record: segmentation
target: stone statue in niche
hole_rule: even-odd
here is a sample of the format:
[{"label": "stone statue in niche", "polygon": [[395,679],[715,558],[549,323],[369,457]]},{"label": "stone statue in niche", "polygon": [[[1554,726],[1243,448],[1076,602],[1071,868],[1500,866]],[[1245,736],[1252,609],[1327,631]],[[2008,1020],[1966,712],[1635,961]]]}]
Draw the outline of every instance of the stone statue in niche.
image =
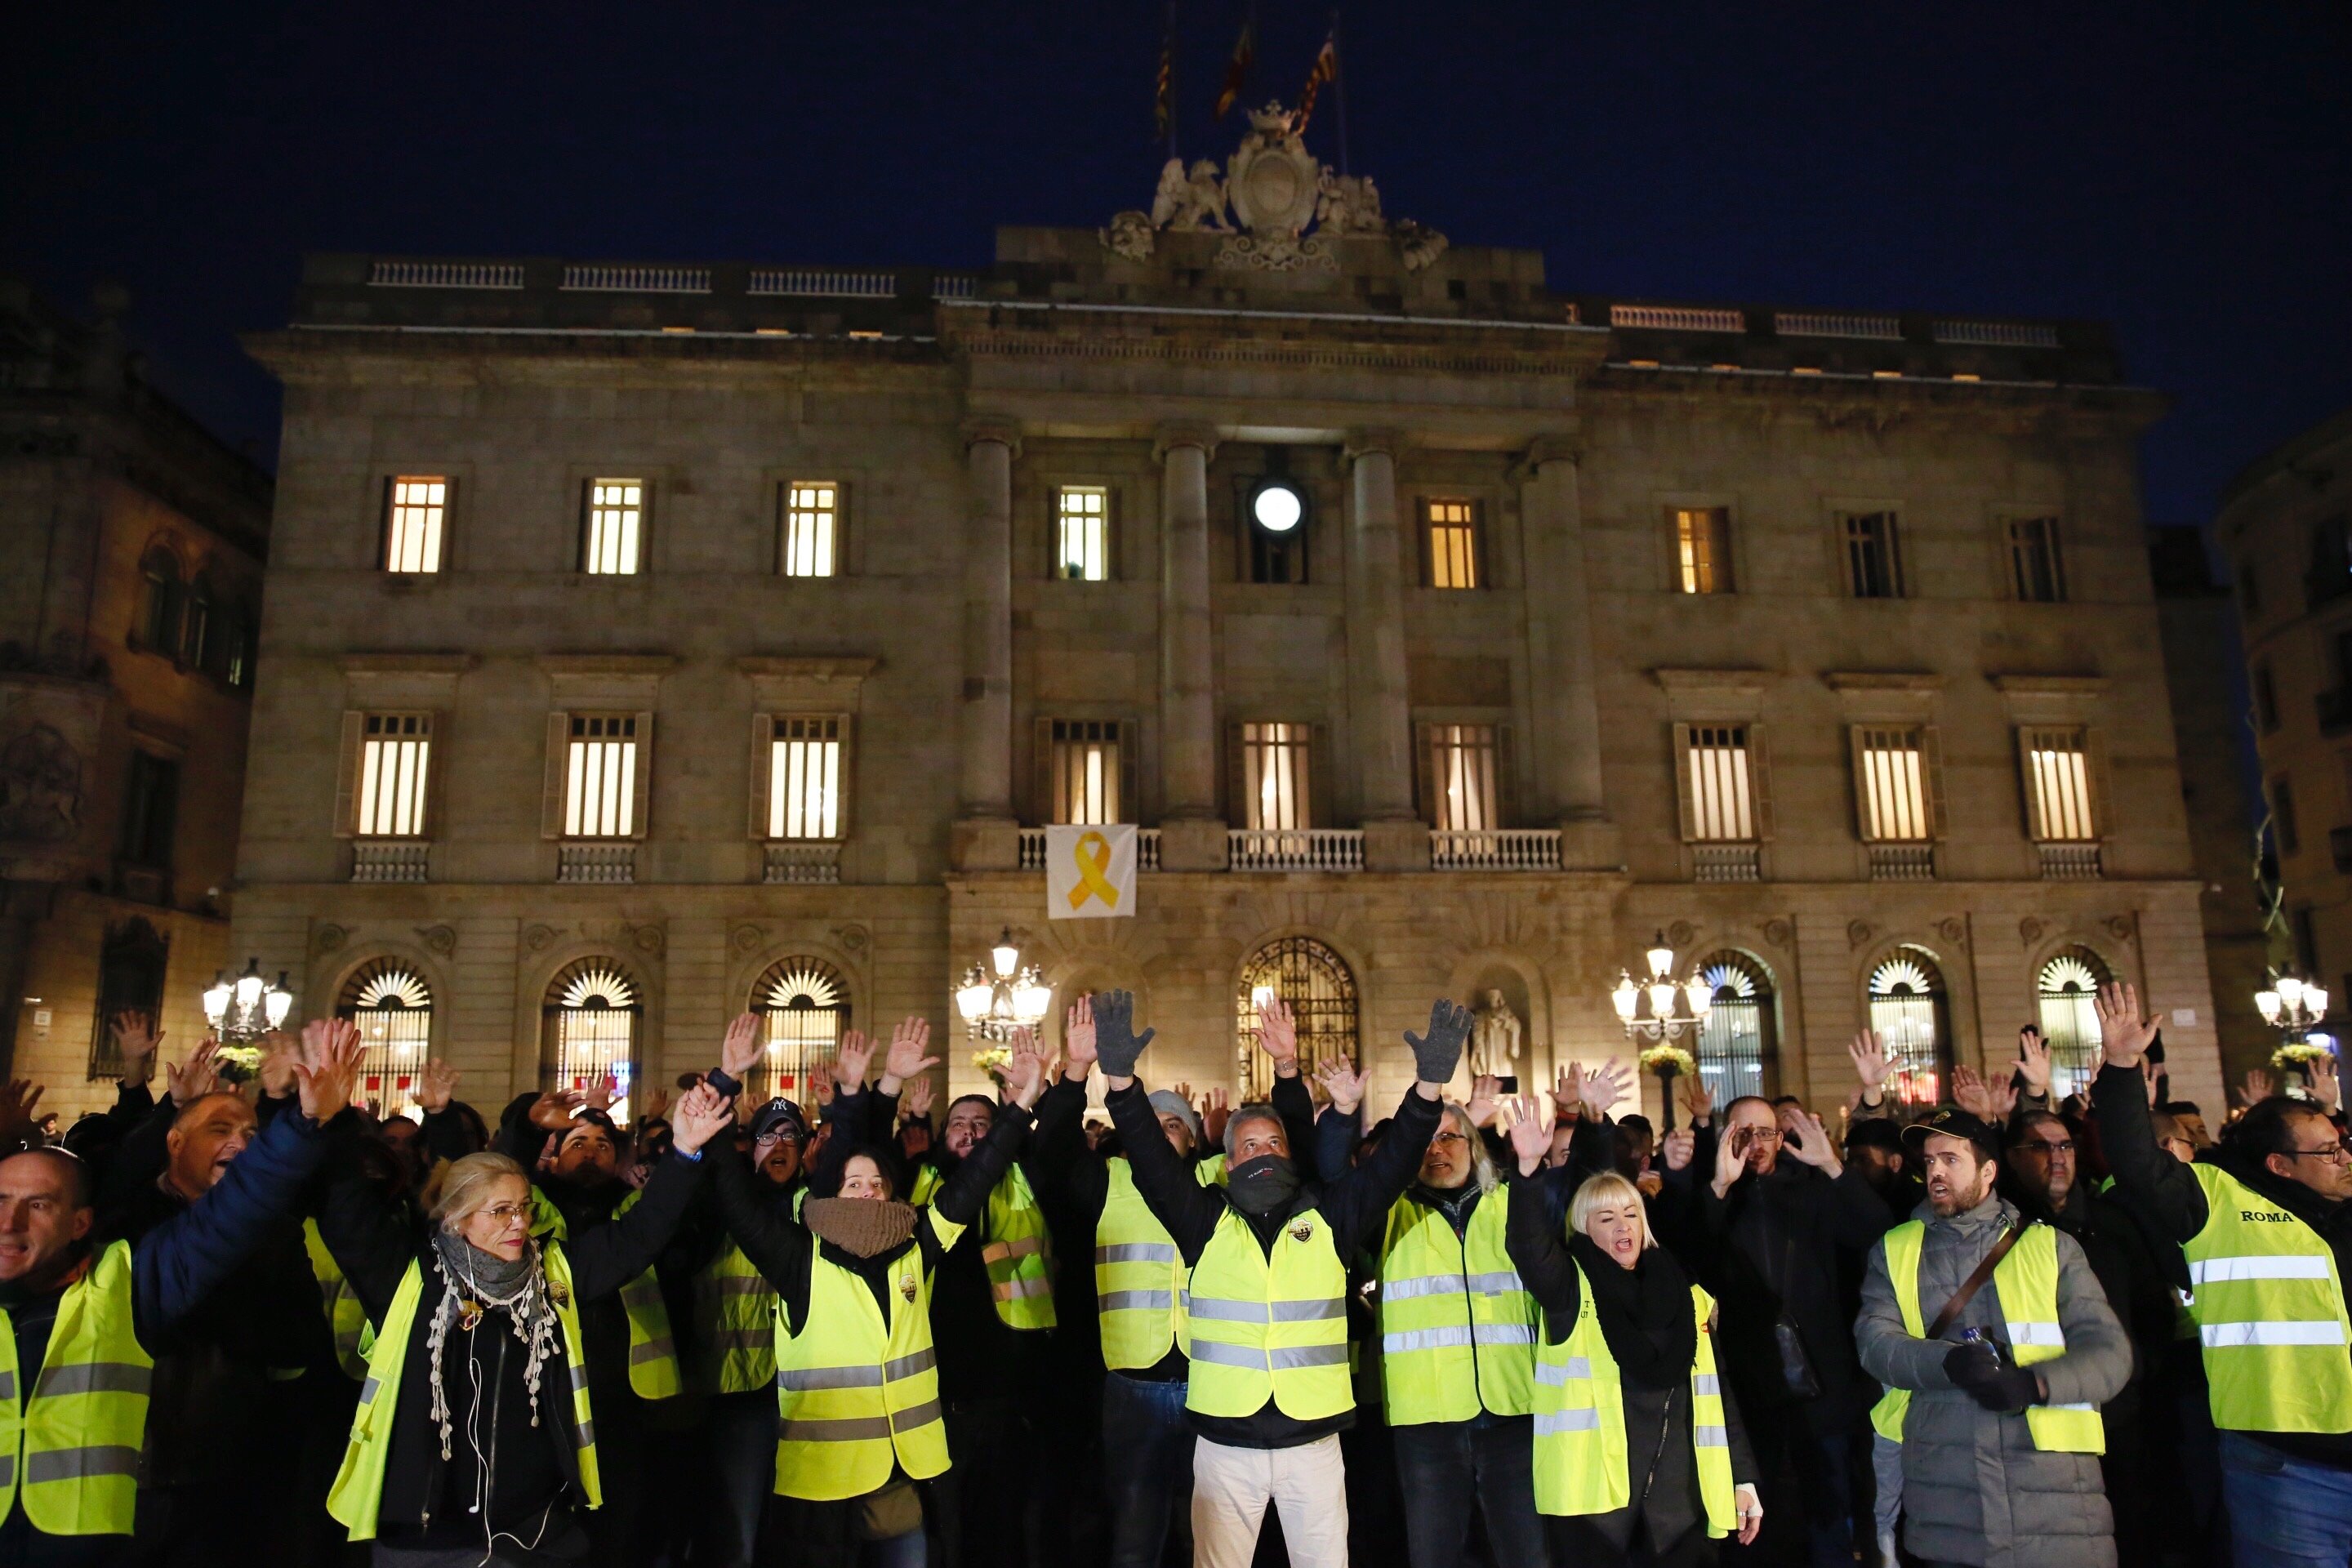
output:
[{"label": "stone statue in niche", "polygon": [[0,840],[30,843],[57,843],[72,838],[78,830],[81,765],[79,756],[60,731],[47,723],[34,723],[0,747]]},{"label": "stone statue in niche", "polygon": [[1472,1076],[1503,1076],[1516,1073],[1521,1048],[1522,1025],[1499,989],[1486,990],[1475,1008],[1468,1051]]}]

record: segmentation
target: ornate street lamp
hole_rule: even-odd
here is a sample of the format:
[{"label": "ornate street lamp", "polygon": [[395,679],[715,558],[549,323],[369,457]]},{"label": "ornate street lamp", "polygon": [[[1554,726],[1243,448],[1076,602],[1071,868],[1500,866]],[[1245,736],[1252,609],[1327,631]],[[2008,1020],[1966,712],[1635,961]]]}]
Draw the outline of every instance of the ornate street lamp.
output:
[{"label": "ornate street lamp", "polygon": [[1024,965],[1007,927],[985,961],[969,966],[954,994],[957,1010],[973,1038],[997,1047],[1007,1043],[1017,1028],[1035,1028],[1045,1018],[1051,1005],[1052,989],[1043,984],[1039,970],[1033,964]]},{"label": "ornate street lamp", "polygon": [[2314,1059],[2336,1055],[2334,1040],[2328,1035],[2314,1032],[2326,1016],[2329,997],[2326,989],[2293,975],[2273,973],[2268,984],[2252,998],[2265,1023],[2281,1032],[2282,1039],[2272,1058],[2273,1066],[2284,1072],[2297,1089],[2307,1084],[2309,1066]]},{"label": "ornate street lamp", "polygon": [[[1673,1079],[1696,1070],[1696,1057],[1677,1042],[1685,1033],[1695,1040],[1713,1004],[1713,989],[1696,966],[1685,981],[1674,981],[1675,953],[1660,931],[1644,955],[1649,979],[1640,985],[1623,969],[1610,998],[1628,1039],[1645,1039],[1655,1043],[1639,1052],[1640,1066],[1656,1075],[1661,1082],[1664,1130],[1674,1130]],[[1678,997],[1686,1005],[1687,1014],[1677,1017],[1675,1010]],[[1646,1016],[1641,1012],[1645,999],[1648,1005]]]},{"label": "ornate street lamp", "polygon": [[247,969],[232,983],[224,971],[216,973],[215,982],[203,994],[202,1004],[208,1026],[218,1040],[232,1045],[250,1043],[282,1026],[295,1000],[283,969],[275,984],[266,982],[259,970],[257,957],[249,957]]}]

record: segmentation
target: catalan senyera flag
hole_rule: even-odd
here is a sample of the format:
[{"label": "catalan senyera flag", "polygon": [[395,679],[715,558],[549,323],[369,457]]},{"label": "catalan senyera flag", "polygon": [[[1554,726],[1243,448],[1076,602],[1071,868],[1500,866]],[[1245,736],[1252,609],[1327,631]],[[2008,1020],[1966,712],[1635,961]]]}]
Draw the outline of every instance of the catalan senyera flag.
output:
[{"label": "catalan senyera flag", "polygon": [[1337,79],[1338,69],[1336,26],[1327,37],[1311,67],[1304,86],[1293,119],[1295,132],[1303,134],[1313,111],[1320,88]]},{"label": "catalan senyera flag", "polygon": [[1230,58],[1214,110],[1215,117],[1221,119],[1230,111],[1244,89],[1254,59],[1255,46],[1254,16],[1244,20]]},{"label": "catalan senyera flag", "polygon": [[1045,828],[1046,896],[1050,919],[1129,918],[1135,913],[1139,840],[1137,826],[1131,825],[1055,826]]},{"label": "catalan senyera flag", "polygon": [[1168,21],[1158,62],[1155,89],[1154,120],[1156,136],[1163,141],[1170,138],[1173,123],[1172,60],[1175,34],[1175,6],[1172,0],[1169,7]]}]

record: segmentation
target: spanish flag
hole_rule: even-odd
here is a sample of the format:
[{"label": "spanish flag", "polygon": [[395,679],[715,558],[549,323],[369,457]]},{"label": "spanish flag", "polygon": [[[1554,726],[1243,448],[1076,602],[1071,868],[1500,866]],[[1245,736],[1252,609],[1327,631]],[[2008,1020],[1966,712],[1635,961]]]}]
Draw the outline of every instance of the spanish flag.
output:
[{"label": "spanish flag", "polygon": [[1245,20],[1236,40],[1215,106],[1214,116],[1221,119],[1230,111],[1244,89],[1255,56],[1255,15]]},{"label": "spanish flag", "polygon": [[1175,3],[1171,0],[1168,9],[1168,20],[1159,58],[1156,82],[1154,113],[1155,131],[1158,137],[1164,140],[1171,139],[1173,118],[1172,91],[1173,62],[1172,58],[1175,37]]},{"label": "spanish flag", "polygon": [[1335,81],[1338,74],[1336,21],[1314,61],[1302,90],[1297,108],[1293,116],[1294,134],[1303,134],[1310,119],[1320,89],[1324,84]]}]

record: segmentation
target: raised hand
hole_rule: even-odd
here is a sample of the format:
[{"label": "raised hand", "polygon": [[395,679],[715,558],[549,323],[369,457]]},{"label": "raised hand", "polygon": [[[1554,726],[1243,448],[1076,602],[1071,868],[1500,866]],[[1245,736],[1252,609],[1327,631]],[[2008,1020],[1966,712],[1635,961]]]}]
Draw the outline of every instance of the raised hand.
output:
[{"label": "raised hand", "polygon": [[2123,1068],[2136,1067],[2156,1037],[2159,1026],[2153,1021],[2143,1017],[2135,988],[2129,983],[2115,983],[2100,986],[2094,1000],[2095,1010],[2100,1025],[2105,1064]]},{"label": "raised hand", "polygon": [[281,1099],[293,1092],[296,1080],[293,1068],[301,1059],[300,1043],[296,1037],[284,1030],[271,1030],[265,1037],[263,1052],[257,1075],[264,1093],[272,1099]]},{"label": "raised hand", "polygon": [[2315,1057],[2304,1064],[2304,1071],[2312,1098],[2326,1108],[2331,1116],[2344,1101],[2344,1091],[2336,1076],[2336,1058],[2332,1057]]},{"label": "raised hand", "polygon": [[1514,1097],[1502,1102],[1511,1118],[1507,1135],[1522,1175],[1531,1175],[1539,1168],[1550,1151],[1551,1123],[1542,1114],[1540,1100],[1534,1095]]},{"label": "raised hand", "polygon": [[1842,1173],[1843,1163],[1821,1118],[1798,1107],[1783,1108],[1789,1132],[1784,1134],[1783,1148],[1801,1163],[1815,1167],[1832,1178]]},{"label": "raised hand", "polygon": [[1717,1143],[1716,1166],[1711,1184],[1713,1193],[1719,1199],[1727,1195],[1731,1188],[1748,1170],[1744,1138],[1745,1129],[1727,1129]]},{"label": "raised hand", "polygon": [[898,1093],[908,1081],[919,1079],[940,1060],[928,1054],[930,1028],[929,1018],[919,1016],[908,1016],[894,1028],[882,1078],[877,1087],[885,1096]]},{"label": "raised hand", "polygon": [[635,1111],[635,1121],[641,1128],[651,1121],[666,1120],[672,1106],[672,1095],[667,1087],[656,1084],[647,1089],[636,1098],[633,1108]]},{"label": "raised hand", "polygon": [[[2147,1105],[2152,1111],[2158,1103],[2160,1075],[2154,1061],[2144,1058],[2140,1064],[2140,1071],[2144,1083]],[[2332,1060],[2329,1067],[2330,1078],[2334,1078],[2334,1066]]]},{"label": "raised hand", "polygon": [[874,1049],[873,1043],[860,1031],[853,1029],[845,1032],[838,1046],[833,1068],[837,1091],[844,1093],[856,1093],[864,1084]]},{"label": "raised hand", "polygon": [[152,1016],[142,1011],[127,1009],[116,1013],[110,1021],[121,1065],[121,1081],[127,1084],[147,1081],[152,1076],[153,1061],[163,1037]]},{"label": "raised hand", "polygon": [[1424,1098],[1437,1098],[1458,1067],[1473,1018],[1470,1010],[1448,998],[1439,998],[1433,1003],[1425,1036],[1405,1032],[1403,1039],[1415,1056],[1417,1089],[1424,1091]]},{"label": "raised hand", "polygon": [[1273,1061],[1275,1076],[1281,1078],[1294,1077],[1298,1073],[1297,1047],[1294,1016],[1286,1002],[1277,995],[1268,998],[1258,1009],[1259,1030],[1258,1044]]},{"label": "raised hand", "polygon": [[744,1082],[760,1062],[762,1053],[761,1037],[762,1021],[759,1015],[747,1012],[735,1017],[728,1026],[722,1042],[721,1067],[727,1077]]},{"label": "raised hand", "polygon": [[1680,1128],[1666,1133],[1662,1142],[1662,1152],[1665,1167],[1669,1172],[1679,1172],[1688,1168],[1695,1155],[1696,1135],[1690,1128]]},{"label": "raised hand", "polygon": [[1097,1059],[1096,1029],[1090,996],[1083,994],[1066,1010],[1064,1034],[1065,1076],[1069,1081],[1084,1083]]},{"label": "raised hand", "polygon": [[1988,1120],[1997,1122],[2005,1122],[2014,1110],[2020,1097],[2018,1089],[2012,1079],[2004,1078],[1988,1081],[1983,1088],[1990,1113]]},{"label": "raised hand", "polygon": [[1964,1065],[1954,1067],[1951,1075],[1951,1089],[1953,1101],[1961,1109],[1981,1119],[1990,1119],[1991,1114],[1990,1102],[1983,1079],[1972,1069]]},{"label": "raised hand", "polygon": [[424,1065],[419,1075],[417,1090],[420,1106],[428,1114],[438,1114],[446,1110],[461,1075],[444,1058],[429,1058]]},{"label": "raised hand", "polygon": [[2016,1076],[2022,1079],[2025,1091],[2029,1096],[2047,1099],[2052,1079],[2052,1068],[2048,1047],[2038,1028],[2029,1026],[2021,1029],[2018,1037],[2019,1058],[2015,1070]]},{"label": "raised hand", "polygon": [[[207,1038],[199,1045],[185,1062],[177,1066],[166,1066],[167,1098],[176,1106],[184,1107],[204,1095],[213,1092],[217,1086],[218,1079],[215,1056],[220,1045],[216,1039]],[[305,1028],[306,1040],[310,1029],[320,1026],[314,1023]]]},{"label": "raised hand", "polygon": [[37,1128],[35,1109],[45,1089],[28,1080],[8,1080],[0,1091],[0,1152],[12,1152],[21,1148],[39,1146],[43,1142]]},{"label": "raised hand", "polygon": [[810,1064],[807,1074],[813,1100],[821,1108],[831,1106],[835,1097],[835,1086],[830,1067],[823,1061]]},{"label": "raised hand", "polygon": [[585,1096],[582,1091],[574,1089],[543,1091],[534,1100],[527,1112],[527,1120],[530,1125],[550,1132],[560,1132],[569,1127],[574,1110],[585,1104]]},{"label": "raised hand", "polygon": [[1034,1107],[1043,1091],[1047,1077],[1046,1063],[1033,1030],[1024,1027],[1014,1029],[1011,1038],[1011,1056],[1006,1073],[1006,1089],[1013,1101],[1025,1110]]},{"label": "raised hand", "polygon": [[294,1069],[300,1112],[314,1121],[324,1122],[340,1114],[350,1104],[359,1079],[363,1050],[356,1025],[341,1019],[307,1023],[301,1034],[302,1061]]},{"label": "raised hand", "polygon": [[1344,1057],[1336,1054],[1321,1059],[1315,1068],[1316,1077],[1322,1083],[1335,1110],[1344,1116],[1353,1116],[1358,1110],[1364,1096],[1365,1079]]},{"label": "raised hand", "polygon": [[683,1153],[694,1153],[733,1124],[733,1112],[730,1099],[706,1082],[687,1092],[679,1100],[671,1120],[674,1148]]},{"label": "raised hand", "polygon": [[1681,1099],[1691,1127],[1706,1126],[1710,1121],[1714,1106],[1711,1091],[1698,1074],[1685,1076],[1682,1080]]},{"label": "raised hand", "polygon": [[1554,1089],[1554,1102],[1557,1112],[1563,1114],[1578,1104],[1577,1082],[1581,1071],[1580,1063],[1571,1060],[1557,1069]]},{"label": "raised hand", "polygon": [[932,1080],[926,1075],[908,1079],[905,1086],[900,1103],[902,1115],[908,1121],[927,1121],[932,1106],[934,1092]]},{"label": "raised hand", "polygon": [[1474,1128],[1482,1128],[1490,1124],[1496,1113],[1500,1092],[1499,1079],[1494,1075],[1477,1075],[1473,1078],[1471,1096],[1465,1105],[1465,1112]]},{"label": "raised hand", "polygon": [[1863,1089],[1865,1101],[1882,1089],[1891,1070],[1891,1065],[1883,1037],[1875,1032],[1865,1029],[1858,1033],[1846,1048]]},{"label": "raised hand", "polygon": [[583,1093],[583,1103],[588,1109],[608,1114],[611,1107],[620,1097],[620,1086],[616,1077],[609,1073],[593,1081]]},{"label": "raised hand", "polygon": [[1133,994],[1125,990],[1113,990],[1096,996],[1093,1008],[1098,1064],[1114,1087],[1122,1088],[1134,1078],[1137,1060],[1156,1036],[1156,1030],[1148,1028],[1139,1037],[1132,1032]]},{"label": "raised hand", "polygon": [[1588,1115],[1596,1119],[1606,1117],[1613,1107],[1631,1097],[1633,1087],[1631,1069],[1619,1058],[1612,1057],[1589,1072],[1579,1068],[1576,1092]]},{"label": "raised hand", "polygon": [[2259,1068],[2247,1070],[2239,1092],[2241,1105],[2249,1108],[2272,1096],[2274,1091],[2273,1080],[2269,1073]]},{"label": "raised hand", "polygon": [[1229,1094],[1223,1088],[1213,1088],[1207,1091],[1201,1108],[1203,1122],[1203,1140],[1211,1144],[1222,1144],[1224,1130],[1230,1116]]}]

